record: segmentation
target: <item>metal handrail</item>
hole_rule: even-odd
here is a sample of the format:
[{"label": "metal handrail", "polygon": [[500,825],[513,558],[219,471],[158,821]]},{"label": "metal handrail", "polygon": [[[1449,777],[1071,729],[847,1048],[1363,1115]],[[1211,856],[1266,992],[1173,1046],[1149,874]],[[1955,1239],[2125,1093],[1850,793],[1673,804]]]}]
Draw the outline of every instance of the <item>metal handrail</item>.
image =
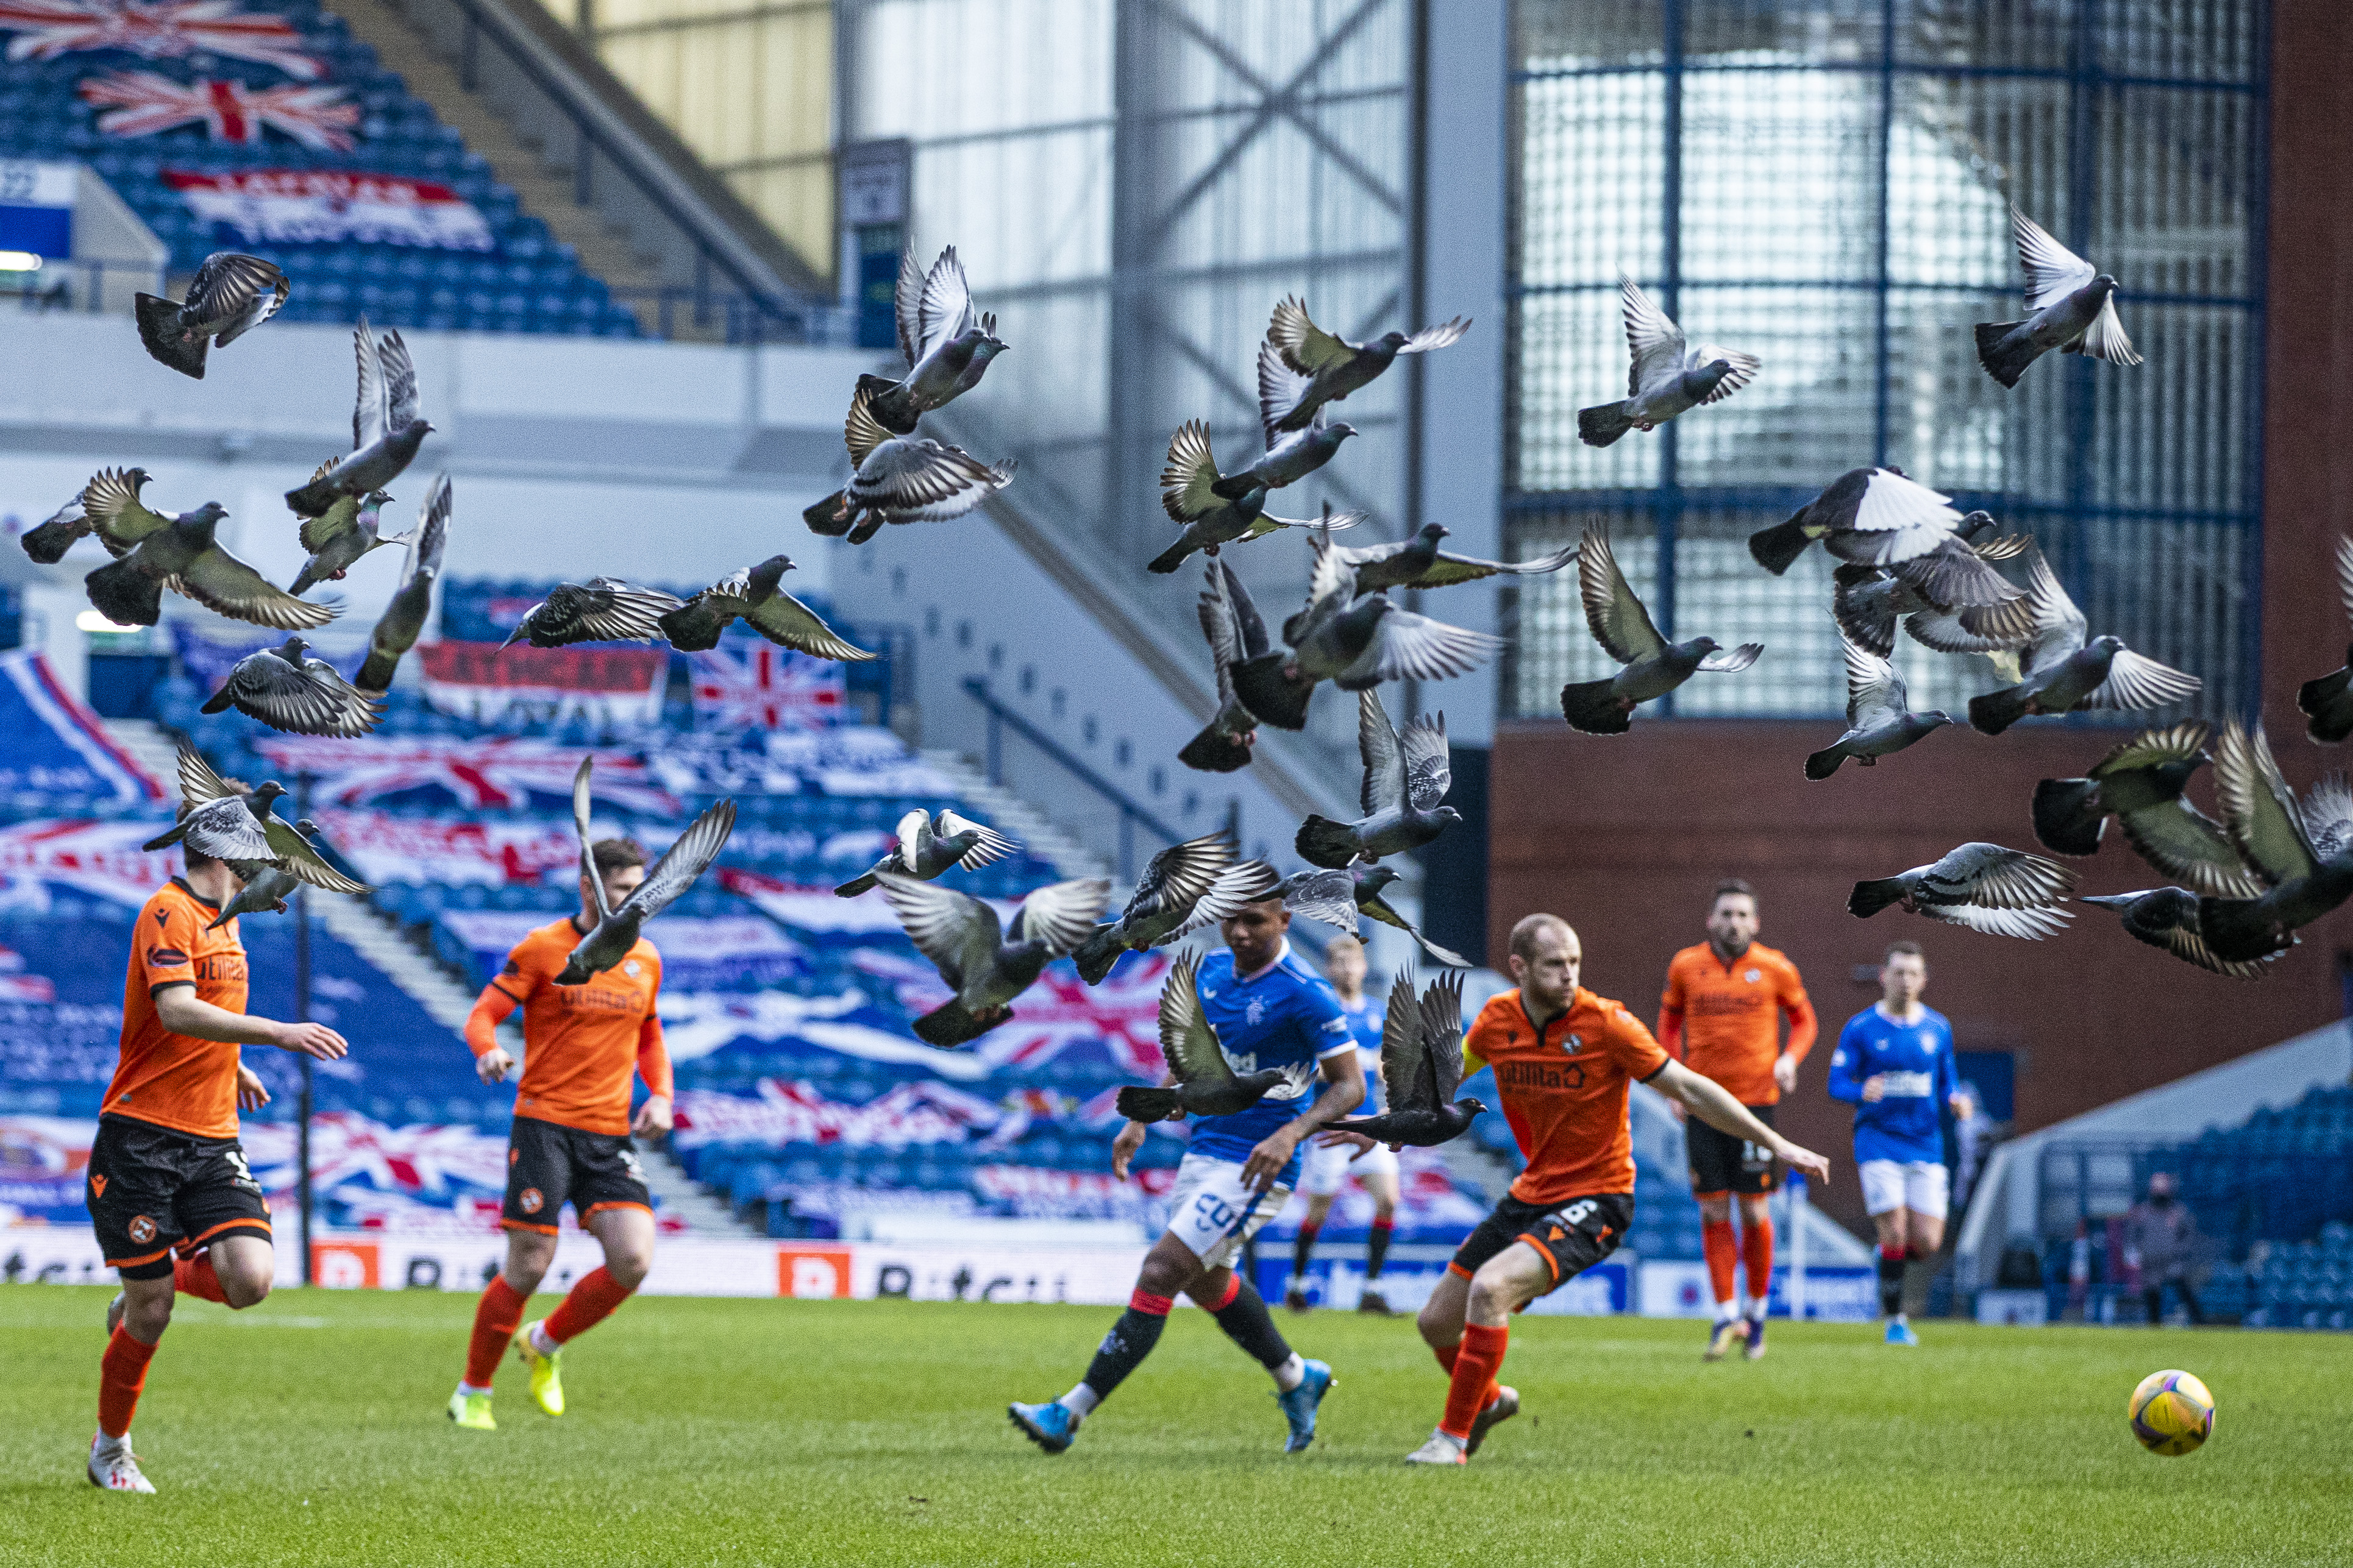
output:
[{"label": "metal handrail", "polygon": [[[39,312],[54,309],[100,314],[105,310],[105,284],[110,268],[118,279],[128,275],[138,279],[148,289],[160,295],[164,290],[164,268],[159,265],[121,258],[53,258],[38,271],[8,274],[12,278],[23,280],[17,287],[0,291],[17,294],[21,310]],[[69,268],[79,272],[86,286],[81,301],[76,304],[72,277],[59,277],[53,285],[37,286],[30,281]]]},{"label": "metal handrail", "polygon": [[1164,822],[1027,719],[995,697],[986,679],[969,676],[962,683],[964,690],[983,707],[988,717],[986,761],[987,778],[992,785],[1003,787],[1002,731],[1008,728],[1120,810],[1120,875],[1124,881],[1134,879],[1134,826],[1139,823],[1172,845],[1185,841],[1186,835]]}]

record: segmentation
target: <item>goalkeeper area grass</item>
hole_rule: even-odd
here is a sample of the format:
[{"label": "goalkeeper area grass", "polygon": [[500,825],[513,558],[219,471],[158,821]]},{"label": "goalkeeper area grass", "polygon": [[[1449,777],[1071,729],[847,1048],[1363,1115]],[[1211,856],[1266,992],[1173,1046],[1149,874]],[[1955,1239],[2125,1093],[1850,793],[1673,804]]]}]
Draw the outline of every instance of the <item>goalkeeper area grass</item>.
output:
[{"label": "goalkeeper area grass", "polygon": [[[1155,1355],[1086,1425],[1071,1452],[1047,1458],[1006,1420],[1007,1401],[1052,1398],[1076,1381],[1117,1308],[638,1298],[566,1350],[567,1415],[542,1417],[512,1356],[498,1376],[497,1433],[460,1432],[447,1418],[476,1299],[454,1292],[282,1290],[244,1314],[184,1297],[151,1370],[132,1438],[157,1497],[101,1494],[85,1480],[109,1290],[21,1284],[0,1288],[0,1365],[7,1386],[0,1560],[7,1564],[638,1563],[1368,1565],[1481,1564],[2342,1564],[2353,1541],[2353,1336],[2214,1331],[1985,1328],[1927,1321],[1917,1352],[1883,1346],[1874,1325],[1775,1324],[1765,1360],[1702,1364],[1705,1324],[1628,1319],[1517,1319],[1504,1374],[1524,1404],[1467,1468],[1401,1464],[1436,1422],[1446,1383],[1408,1320],[1278,1315],[1296,1348],[1338,1373],[1313,1449],[1287,1458],[1269,1379],[1196,1310],[1179,1308]],[[2141,1376],[2171,1366],[2196,1372],[2218,1398],[2216,1436],[2199,1454],[2158,1459],[2133,1441],[2125,1405]]]}]

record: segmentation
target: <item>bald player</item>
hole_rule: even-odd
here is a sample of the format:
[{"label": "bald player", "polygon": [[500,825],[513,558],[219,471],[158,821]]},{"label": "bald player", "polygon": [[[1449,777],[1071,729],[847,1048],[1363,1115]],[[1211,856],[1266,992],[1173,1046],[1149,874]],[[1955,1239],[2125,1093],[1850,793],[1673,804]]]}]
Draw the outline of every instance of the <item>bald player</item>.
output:
[{"label": "bald player", "polygon": [[1417,1326],[1451,1378],[1441,1422],[1409,1463],[1463,1465],[1496,1424],[1518,1413],[1519,1395],[1495,1379],[1507,1350],[1509,1316],[1617,1250],[1633,1216],[1635,1173],[1628,1117],[1630,1084],[1646,1081],[1715,1129],[1763,1145],[1794,1167],[1823,1176],[1829,1166],[1824,1157],[1788,1142],[1717,1084],[1672,1060],[1630,1011],[1578,986],[1582,954],[1578,935],[1556,915],[1531,914],[1511,932],[1508,963],[1518,987],[1490,998],[1464,1040],[1466,1072],[1492,1063],[1503,1110],[1528,1164],[1504,1198],[1464,1242],[1422,1310]]},{"label": "bald player", "polygon": [[[1657,1036],[1665,1051],[1728,1091],[1758,1121],[1770,1127],[1778,1098],[1794,1089],[1798,1067],[1816,1041],[1819,1025],[1797,968],[1784,954],[1755,941],[1759,922],[1757,900],[1747,882],[1727,879],[1715,889],[1706,926],[1707,942],[1677,952],[1669,965]],[[1704,1249],[1716,1309],[1704,1360],[1720,1361],[1736,1340],[1744,1340],[1747,1360],[1763,1354],[1775,1241],[1768,1204],[1775,1185],[1772,1154],[1766,1146],[1701,1123],[1685,1129],[1693,1187],[1702,1211]],[[1736,1262],[1746,1268],[1748,1292],[1745,1311],[1736,1301]],[[1742,1234],[1736,1243],[1731,1216],[1736,1194]],[[1785,1044],[1779,1026],[1786,1017],[1789,1030]]]}]

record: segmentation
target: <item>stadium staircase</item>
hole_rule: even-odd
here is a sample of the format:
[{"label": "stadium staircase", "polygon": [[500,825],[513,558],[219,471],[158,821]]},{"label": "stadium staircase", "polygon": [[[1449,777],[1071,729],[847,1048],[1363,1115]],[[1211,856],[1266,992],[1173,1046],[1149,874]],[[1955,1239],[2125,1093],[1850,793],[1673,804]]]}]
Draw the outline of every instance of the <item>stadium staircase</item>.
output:
[{"label": "stadium staircase", "polygon": [[922,752],[923,760],[954,784],[956,795],[984,814],[982,818],[1026,847],[1033,855],[1051,864],[1063,879],[1116,876],[1109,858],[1083,845],[1056,824],[1044,810],[1013,791],[990,783],[983,773],[960,752],[938,749]]}]

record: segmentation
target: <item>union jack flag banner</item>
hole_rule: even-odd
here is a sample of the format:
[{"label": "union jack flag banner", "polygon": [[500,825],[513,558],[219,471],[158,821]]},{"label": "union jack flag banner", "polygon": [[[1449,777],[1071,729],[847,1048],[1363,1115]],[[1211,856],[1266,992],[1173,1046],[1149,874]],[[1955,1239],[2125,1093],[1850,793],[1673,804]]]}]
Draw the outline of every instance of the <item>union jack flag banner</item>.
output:
[{"label": "union jack flag banner", "polygon": [[[1096,1041],[1118,1067],[1143,1081],[1156,1082],[1166,1067],[1158,1041],[1158,1001],[1170,960],[1160,952],[1127,955],[1100,985],[1087,986],[1065,960],[1049,964],[1036,984],[1013,1002],[1013,1018],[978,1037],[972,1052],[987,1069],[1034,1068],[1071,1045]],[[944,1003],[951,994],[929,963],[881,949],[860,949],[851,958],[854,968],[892,984],[900,1004],[911,1014],[919,1015]],[[1008,923],[1016,905],[989,900]]]},{"label": "union jack flag banner", "polygon": [[692,654],[692,700],[696,716],[727,729],[754,729],[804,731],[826,728],[844,721],[846,685],[840,665],[776,647],[764,640]]},{"label": "union jack flag banner", "polygon": [[316,151],[348,152],[356,144],[349,131],[362,120],[359,107],[344,100],[343,88],[323,86],[253,89],[241,82],[200,79],[184,84],[153,72],[129,71],[83,79],[77,90],[86,101],[107,108],[96,119],[96,129],[108,135],[127,138],[159,134],[186,123],[204,122],[212,142],[258,146],[267,127]]},{"label": "union jack flag banner", "polygon": [[6,57],[11,60],[52,58],[74,52],[120,50],[154,60],[206,55],[268,65],[301,80],[314,80],[325,74],[326,62],[298,48],[302,37],[282,16],[241,10],[235,0],[0,0],[0,31],[16,31]]}]

